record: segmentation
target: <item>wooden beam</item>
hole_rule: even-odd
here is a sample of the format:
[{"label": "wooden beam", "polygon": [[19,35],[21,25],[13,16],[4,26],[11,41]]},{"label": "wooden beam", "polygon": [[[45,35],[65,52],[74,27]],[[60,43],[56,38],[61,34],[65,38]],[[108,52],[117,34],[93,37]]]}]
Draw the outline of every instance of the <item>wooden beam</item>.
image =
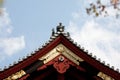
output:
[{"label": "wooden beam", "polygon": [[57,80],[65,80],[65,78],[64,74],[62,74],[58,73],[57,76]]},{"label": "wooden beam", "polygon": [[37,68],[45,64],[42,62],[44,61],[38,60],[32,64],[24,69],[24,70],[26,73],[27,74],[31,74],[33,72],[37,70]]}]

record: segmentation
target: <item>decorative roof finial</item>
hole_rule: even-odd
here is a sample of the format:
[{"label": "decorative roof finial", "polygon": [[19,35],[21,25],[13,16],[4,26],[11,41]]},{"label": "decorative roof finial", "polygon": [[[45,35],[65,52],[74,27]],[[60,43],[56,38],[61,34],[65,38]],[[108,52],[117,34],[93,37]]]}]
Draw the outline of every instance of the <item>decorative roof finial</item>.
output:
[{"label": "decorative roof finial", "polygon": [[56,32],[64,32],[64,26],[62,26],[62,23],[58,23],[60,24],[58,25],[56,30],[58,31]]},{"label": "decorative roof finial", "polygon": [[53,27],[52,32],[52,36],[54,36],[55,32]]}]

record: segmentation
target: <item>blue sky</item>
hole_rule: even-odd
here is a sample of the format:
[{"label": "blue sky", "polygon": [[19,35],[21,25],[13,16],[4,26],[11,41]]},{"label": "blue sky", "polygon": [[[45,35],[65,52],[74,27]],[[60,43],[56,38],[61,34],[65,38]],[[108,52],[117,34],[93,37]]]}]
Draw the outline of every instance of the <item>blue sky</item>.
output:
[{"label": "blue sky", "polygon": [[[120,31],[120,26],[119,19],[116,19],[113,12],[115,12],[112,7],[108,7],[108,12],[110,12],[109,16],[104,18],[103,16],[96,18],[93,16],[88,16],[85,11],[85,8],[88,7],[89,3],[96,0],[88,0],[86,1],[80,0],[33,0],[35,1],[30,0],[5,0],[4,7],[2,8],[3,12],[3,16],[0,16],[0,45],[0,59],[1,57],[0,63],[0,67],[2,68],[6,65],[12,64],[13,62],[18,60],[18,59],[23,57],[30,53],[39,47],[47,41],[48,41],[51,34],[51,29],[56,27],[60,21],[61,22],[66,26],[66,31],[70,32],[72,38],[79,44],[81,44],[81,46],[85,47],[86,50],[90,50],[88,51],[91,52],[103,61],[106,61],[106,63],[110,63],[110,65],[120,69],[120,63],[119,65],[120,57],[120,48],[119,50],[120,44],[120,34],[119,29]],[[108,4],[107,0],[104,2]]]}]

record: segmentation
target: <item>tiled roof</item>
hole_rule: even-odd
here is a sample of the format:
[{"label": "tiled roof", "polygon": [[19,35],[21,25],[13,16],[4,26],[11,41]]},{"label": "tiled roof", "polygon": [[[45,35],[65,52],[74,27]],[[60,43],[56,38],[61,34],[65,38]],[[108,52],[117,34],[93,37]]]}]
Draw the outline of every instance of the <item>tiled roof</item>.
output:
[{"label": "tiled roof", "polygon": [[63,36],[67,38],[65,39],[67,39],[73,44],[81,50],[86,54],[95,60],[97,60],[97,61],[105,66],[106,66],[111,69],[112,69],[117,72],[120,73],[119,70],[120,69],[115,69],[114,66],[110,66],[110,64],[106,64],[104,60],[103,62],[99,57],[98,59],[95,54],[94,56],[91,52],[90,54],[88,50],[84,50],[86,49],[83,47],[80,46],[82,45],[76,44],[78,43],[74,41],[70,36],[69,32],[65,32],[64,27],[63,25],[62,27],[62,23],[58,23],[60,24],[56,27],[56,32],[53,28],[52,31],[52,33],[50,37],[49,41],[48,41],[45,43],[40,47],[33,52],[29,54],[28,53],[25,57],[24,55],[23,58],[19,58],[18,61],[13,62],[13,64],[11,64],[8,66],[4,66],[4,69],[0,69],[0,72],[10,68],[11,67],[15,66],[15,65],[20,63],[21,62],[34,55],[35,54],[37,54],[35,53],[41,50],[56,39],[59,35],[63,35]]}]

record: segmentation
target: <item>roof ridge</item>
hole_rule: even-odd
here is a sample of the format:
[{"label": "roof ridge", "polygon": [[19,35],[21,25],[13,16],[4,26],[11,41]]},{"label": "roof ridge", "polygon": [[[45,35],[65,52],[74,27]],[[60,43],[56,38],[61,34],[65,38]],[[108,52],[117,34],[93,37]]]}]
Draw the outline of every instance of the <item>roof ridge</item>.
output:
[{"label": "roof ridge", "polygon": [[69,41],[81,50],[86,53],[86,54],[94,59],[105,66],[111,69],[112,69],[117,72],[120,73],[119,69],[117,67],[115,70],[114,66],[109,66],[111,65],[107,63],[107,65],[105,61],[101,61],[101,59],[99,58],[97,58],[97,56],[92,54],[91,52],[90,54],[88,50],[84,50],[86,49],[83,47],[80,46],[82,45],[78,45],[78,43],[73,40],[70,36],[69,32],[65,32],[65,30],[63,29],[65,29],[63,25],[61,24],[63,23],[59,23],[59,24],[56,28],[56,32],[55,32],[53,27],[52,31],[52,35],[51,35],[49,40],[42,45],[42,46],[38,48],[34,51],[30,53],[25,56],[23,56],[23,57],[18,59],[18,61],[14,61],[13,64],[9,64],[9,66],[4,66],[4,67],[2,70],[0,67],[0,71],[3,71],[10,68],[11,67],[21,62],[29,57],[33,56],[36,52],[41,50],[46,46],[53,41],[61,34],[66,37]]},{"label": "roof ridge", "polygon": [[115,71],[119,73],[120,73],[119,69],[117,67],[115,70],[115,67],[110,65],[111,64],[104,62],[106,61],[101,61],[101,58],[98,58],[95,54],[94,56],[92,52],[91,54],[88,50],[84,50],[86,49],[80,45],[78,45],[78,43],[73,40],[73,39],[69,37],[70,38],[66,38],[69,39],[70,43],[71,42],[77,47],[88,55],[90,56],[97,61],[107,67],[114,70]]}]

